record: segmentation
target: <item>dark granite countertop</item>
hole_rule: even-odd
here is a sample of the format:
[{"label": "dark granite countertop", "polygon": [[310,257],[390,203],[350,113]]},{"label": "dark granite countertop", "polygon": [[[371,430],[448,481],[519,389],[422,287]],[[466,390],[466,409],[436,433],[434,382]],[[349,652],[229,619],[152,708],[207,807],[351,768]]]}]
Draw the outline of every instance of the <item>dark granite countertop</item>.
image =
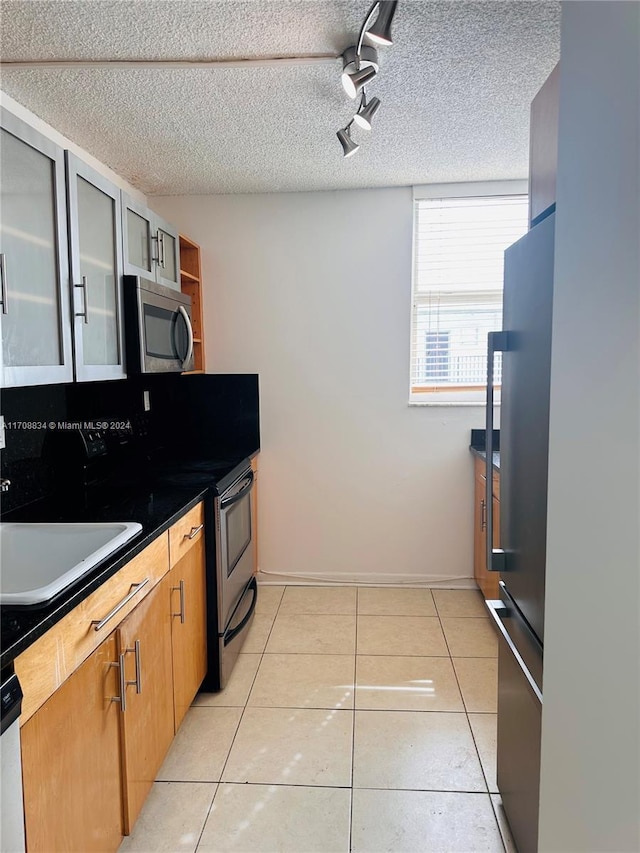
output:
[{"label": "dark granite countertop", "polygon": [[[479,448],[470,446],[470,450],[474,455],[483,460],[486,460],[486,450],[483,448]],[[493,470],[499,473],[500,469],[500,451],[493,451]]]},{"label": "dark granite countertop", "polygon": [[78,581],[60,593],[50,602],[42,606],[4,606],[0,608],[1,627],[0,636],[1,647],[0,664],[3,668],[93,592],[208,494],[209,489],[200,485],[185,487],[147,485],[143,483],[135,487],[119,490],[113,486],[101,505],[90,509],[70,506],[66,501],[42,501],[12,512],[5,520],[36,522],[107,521],[135,521],[143,525],[140,533]]},{"label": "dark granite countertop", "polygon": [[[486,458],[486,430],[482,429],[472,429],[469,450],[476,456],[484,461]],[[493,468],[495,472],[500,472],[500,431],[497,429],[493,429]]]}]

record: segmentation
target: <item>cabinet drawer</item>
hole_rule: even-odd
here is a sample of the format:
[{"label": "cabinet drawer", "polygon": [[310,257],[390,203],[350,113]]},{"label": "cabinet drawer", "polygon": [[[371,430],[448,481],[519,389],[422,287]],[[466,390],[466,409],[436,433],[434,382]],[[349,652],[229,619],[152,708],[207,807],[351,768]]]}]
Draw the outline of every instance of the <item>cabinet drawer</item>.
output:
[{"label": "cabinet drawer", "polygon": [[169,537],[170,566],[173,567],[190,549],[196,542],[204,536],[204,504],[201,502],[188,512],[169,529]]},{"label": "cabinet drawer", "polygon": [[[80,665],[123,619],[155,586],[168,570],[168,534],[164,533],[83,601],[15,660],[15,669],[24,693],[20,723],[24,724],[33,714]],[[106,622],[105,617],[131,593],[135,594]],[[93,623],[103,620],[104,624],[98,631]],[[141,584],[146,580],[137,593],[132,585]]]}]

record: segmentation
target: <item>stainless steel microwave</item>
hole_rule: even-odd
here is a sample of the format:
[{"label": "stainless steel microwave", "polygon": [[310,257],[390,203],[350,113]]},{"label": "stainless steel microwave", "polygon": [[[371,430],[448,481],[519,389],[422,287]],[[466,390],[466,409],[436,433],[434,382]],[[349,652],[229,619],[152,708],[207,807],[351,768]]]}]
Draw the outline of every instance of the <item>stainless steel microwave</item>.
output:
[{"label": "stainless steel microwave", "polygon": [[193,369],[193,331],[191,321],[191,298],[181,292],[137,276],[124,276],[124,294],[127,373],[140,373],[182,372]]}]

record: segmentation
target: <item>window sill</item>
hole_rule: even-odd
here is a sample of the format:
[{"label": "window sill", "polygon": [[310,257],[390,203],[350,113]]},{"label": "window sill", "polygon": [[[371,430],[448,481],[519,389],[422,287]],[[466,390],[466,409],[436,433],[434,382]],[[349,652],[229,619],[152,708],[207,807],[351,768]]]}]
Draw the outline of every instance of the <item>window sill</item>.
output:
[{"label": "window sill", "polygon": [[[486,408],[486,401],[433,401],[429,402],[415,401],[409,401],[407,405],[410,407],[478,407]],[[500,402],[496,400],[494,407],[500,407]]]}]

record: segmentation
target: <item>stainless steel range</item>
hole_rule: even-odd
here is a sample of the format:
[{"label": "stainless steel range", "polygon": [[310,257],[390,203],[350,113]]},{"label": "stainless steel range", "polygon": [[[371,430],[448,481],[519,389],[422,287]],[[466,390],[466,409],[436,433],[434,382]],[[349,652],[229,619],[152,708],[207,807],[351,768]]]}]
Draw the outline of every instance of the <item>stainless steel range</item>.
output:
[{"label": "stainless steel range", "polygon": [[247,464],[233,483],[221,487],[218,483],[214,500],[215,530],[215,552],[217,593],[219,688],[224,687],[246,638],[254,613],[257,601],[257,583],[253,574],[254,564],[254,542],[251,518],[252,491],[254,483],[254,476],[247,459]]},{"label": "stainless steel range", "polygon": [[251,509],[253,497],[254,476],[249,459],[230,458],[225,460],[181,460],[172,465],[164,465],[156,474],[162,483],[179,486],[197,484],[210,487],[213,496],[206,500],[205,525],[207,562],[208,673],[201,687],[207,691],[224,689],[252,622],[257,601],[258,587],[253,573],[255,543]]}]

